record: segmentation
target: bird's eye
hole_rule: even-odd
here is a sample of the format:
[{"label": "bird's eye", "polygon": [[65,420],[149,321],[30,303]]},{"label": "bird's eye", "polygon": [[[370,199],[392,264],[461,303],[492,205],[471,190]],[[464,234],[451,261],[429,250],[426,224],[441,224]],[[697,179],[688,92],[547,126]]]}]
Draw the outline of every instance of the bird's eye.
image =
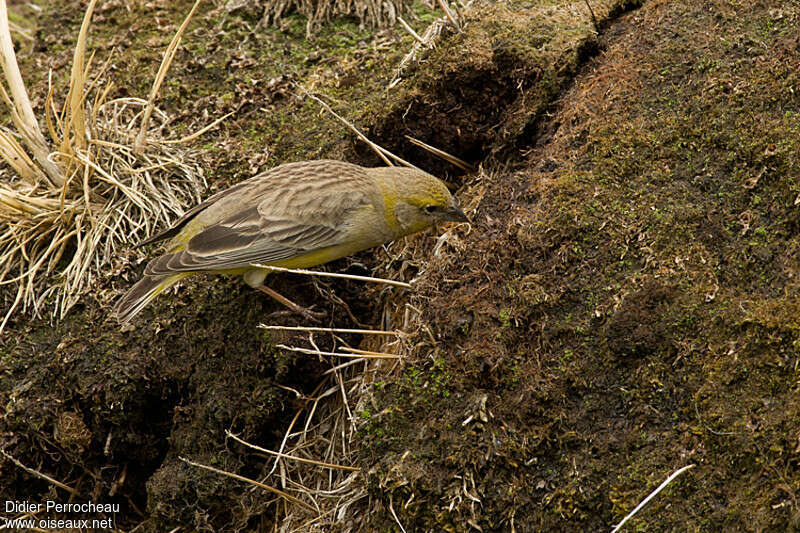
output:
[{"label": "bird's eye", "polygon": [[426,213],[428,214],[432,214],[437,211],[437,206],[433,205],[428,205],[423,208]]}]

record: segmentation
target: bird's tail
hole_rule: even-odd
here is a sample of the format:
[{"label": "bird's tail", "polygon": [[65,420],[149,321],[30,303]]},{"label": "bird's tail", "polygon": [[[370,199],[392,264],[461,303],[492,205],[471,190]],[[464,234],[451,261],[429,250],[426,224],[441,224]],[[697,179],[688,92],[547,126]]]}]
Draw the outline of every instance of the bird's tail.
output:
[{"label": "bird's tail", "polygon": [[125,325],[148,304],[152,300],[159,294],[180,280],[192,274],[190,273],[178,273],[174,274],[157,276],[146,276],[134,285],[115,305],[114,312],[120,324]]}]

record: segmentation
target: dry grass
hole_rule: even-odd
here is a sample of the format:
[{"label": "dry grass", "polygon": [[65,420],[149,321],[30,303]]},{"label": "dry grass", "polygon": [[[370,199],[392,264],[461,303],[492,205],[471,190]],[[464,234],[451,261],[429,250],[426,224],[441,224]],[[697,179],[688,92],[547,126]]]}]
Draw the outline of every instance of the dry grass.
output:
[{"label": "dry grass", "polygon": [[[272,485],[302,501],[302,506],[288,499],[282,500],[280,530],[290,532],[328,531],[340,527],[342,517],[357,519],[359,514],[352,511],[368,497],[361,470],[355,466],[357,455],[357,432],[361,422],[359,414],[367,408],[363,403],[374,382],[401,364],[397,353],[405,351],[406,335],[370,335],[361,343],[364,350],[350,346],[334,332],[309,331],[306,338],[310,347],[309,354],[330,360],[330,368],[310,396],[305,396],[295,390],[301,404],[286,432],[279,448],[273,451],[259,448],[232,435],[227,435],[267,460],[265,472],[259,483]],[[334,345],[329,355],[317,347],[322,335]],[[348,356],[353,359],[339,359],[338,356]],[[380,358],[371,356],[380,352]],[[308,512],[309,506],[315,512]]]},{"label": "dry grass", "polygon": [[414,31],[400,16],[398,20],[405,30],[409,32],[416,41],[413,47],[404,57],[398,66],[395,75],[388,85],[389,90],[401,82],[406,71],[412,66],[419,62],[424,55],[424,51],[435,48],[436,42],[445,33],[445,29],[458,33],[463,32],[464,17],[460,12],[466,12],[473,5],[473,0],[460,1],[460,11],[454,11],[445,0],[437,0],[436,4],[445,14],[433,21],[421,36]]},{"label": "dry grass", "polygon": [[385,28],[393,26],[396,22],[399,16],[410,9],[411,4],[410,0],[269,0],[263,3],[263,19],[270,24],[275,24],[287,15],[296,11],[307,18],[306,30],[309,38],[321,24],[337,17],[356,17],[361,24],[376,28]]},{"label": "dry grass", "polygon": [[[354,332],[350,329],[262,326],[269,329],[291,331],[298,335],[292,342],[306,340],[309,349],[278,345],[283,348],[328,360],[330,367],[310,395],[285,387],[297,396],[300,406],[294,415],[277,450],[271,450],[244,440],[226,430],[226,437],[241,445],[244,451],[265,460],[261,477],[253,479],[185,460],[190,465],[233,478],[250,485],[249,491],[263,491],[277,497],[278,530],[287,532],[339,531],[343,516],[356,522],[366,517],[353,509],[365,502],[368,495],[361,469],[355,465],[357,457],[357,432],[362,423],[359,414],[367,409],[365,392],[369,391],[376,380],[395,370],[401,363],[399,353],[411,350],[405,344],[409,336],[401,331],[371,330],[357,332],[366,334],[360,348],[350,346],[339,334]],[[320,350],[319,345],[324,341],[331,351]],[[384,287],[379,290],[385,295],[392,289]]]},{"label": "dry grass", "polygon": [[[205,186],[202,170],[192,163],[192,153],[163,137],[170,119],[153,105],[171,55],[168,51],[149,99],[127,98],[107,100],[113,85],[103,77],[109,61],[91,75],[94,55],[86,59],[86,40],[95,0],[88,5],[75,50],[68,95],[58,110],[51,89],[46,101],[47,140],[34,116],[11,45],[4,0],[0,0],[0,38],[5,76],[11,94],[1,93],[11,112],[15,130],[0,128],[0,155],[9,166],[0,170],[0,284],[17,288],[6,292],[5,312],[0,331],[16,310],[39,315],[47,308],[62,318],[101,273],[111,268],[121,248],[147,235],[156,227],[167,223],[189,205],[198,201]],[[172,54],[180,35],[171,44]]]}]

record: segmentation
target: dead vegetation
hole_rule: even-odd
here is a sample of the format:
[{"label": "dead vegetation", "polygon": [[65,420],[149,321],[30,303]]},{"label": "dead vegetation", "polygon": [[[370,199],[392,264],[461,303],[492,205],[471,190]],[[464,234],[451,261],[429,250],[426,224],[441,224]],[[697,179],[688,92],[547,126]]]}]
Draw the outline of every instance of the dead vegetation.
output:
[{"label": "dead vegetation", "polygon": [[175,37],[148,99],[130,97],[106,99],[114,84],[104,76],[113,54],[93,73],[94,53],[87,58],[86,44],[95,1],[88,4],[74,52],[68,95],[58,107],[51,87],[44,106],[49,139],[41,131],[16,62],[3,0],[0,27],[4,72],[11,93],[2,92],[16,128],[0,131],[0,154],[9,167],[0,170],[0,284],[16,287],[14,299],[7,302],[0,333],[14,311],[38,315],[48,308],[61,319],[104,271],[111,269],[122,246],[129,246],[182,212],[187,205],[198,201],[205,184],[202,170],[192,162],[193,154],[180,145],[192,138],[166,140],[165,133],[169,126],[169,117],[154,106],[158,91],[185,25]]},{"label": "dead vegetation", "polygon": [[254,2],[244,0],[229,0],[226,5],[226,9],[230,11],[241,9],[260,11],[260,16],[265,23],[275,25],[283,23],[288,15],[298,13],[306,18],[306,33],[309,38],[325,23],[340,17],[353,17],[358,20],[361,25],[376,29],[381,29],[394,26],[400,16],[409,11],[411,4],[408,0],[269,0]]}]

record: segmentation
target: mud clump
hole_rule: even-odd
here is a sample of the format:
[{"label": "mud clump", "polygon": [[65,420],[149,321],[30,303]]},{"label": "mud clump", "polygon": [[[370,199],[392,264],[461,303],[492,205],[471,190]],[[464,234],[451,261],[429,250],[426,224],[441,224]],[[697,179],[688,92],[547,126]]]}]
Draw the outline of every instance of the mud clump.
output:
[{"label": "mud clump", "polygon": [[634,358],[662,352],[670,346],[665,320],[669,317],[667,308],[678,290],[673,286],[664,286],[654,282],[650,282],[639,291],[627,295],[608,321],[604,331],[605,340],[612,355],[621,358]]}]

